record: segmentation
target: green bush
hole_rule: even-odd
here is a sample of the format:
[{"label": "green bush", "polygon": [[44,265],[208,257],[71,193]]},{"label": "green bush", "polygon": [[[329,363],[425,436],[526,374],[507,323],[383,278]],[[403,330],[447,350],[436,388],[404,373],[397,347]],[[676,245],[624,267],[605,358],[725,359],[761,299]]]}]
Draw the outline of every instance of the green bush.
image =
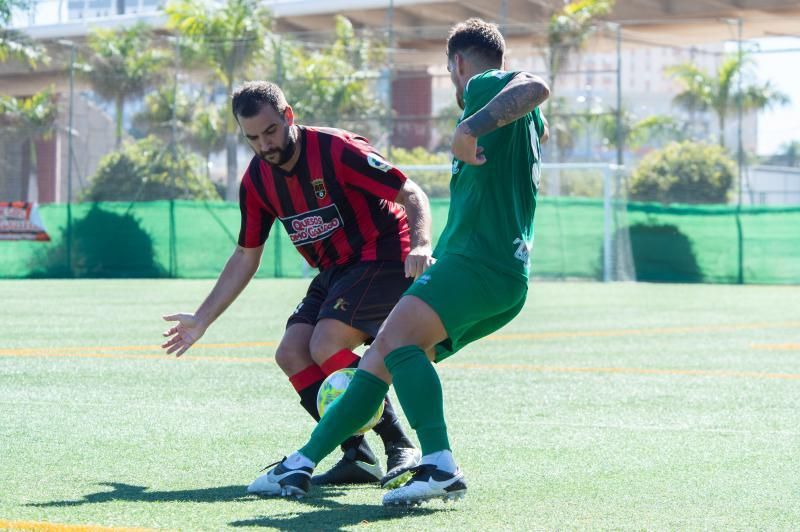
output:
[{"label": "green bush", "polygon": [[448,154],[443,152],[430,153],[422,147],[417,147],[410,150],[402,148],[392,149],[391,161],[395,166],[403,167],[414,165],[447,165],[447,169],[438,170],[412,171],[405,172],[409,178],[419,185],[429,197],[449,197],[449,185],[451,174],[449,167],[451,160]]},{"label": "green bush", "polygon": [[640,163],[632,175],[630,186],[630,198],[636,200],[669,203],[673,202],[694,204],[725,203],[736,174],[736,165],[722,147],[689,141],[671,143],[664,148],[650,153]]},{"label": "green bush", "polygon": [[149,136],[138,141],[127,144],[120,150],[105,156],[101,161],[97,171],[83,197],[84,201],[146,201],[166,199],[221,199],[212,182],[200,171],[203,167],[203,161],[196,155],[179,145],[173,148],[166,146],[163,141],[154,136]]}]

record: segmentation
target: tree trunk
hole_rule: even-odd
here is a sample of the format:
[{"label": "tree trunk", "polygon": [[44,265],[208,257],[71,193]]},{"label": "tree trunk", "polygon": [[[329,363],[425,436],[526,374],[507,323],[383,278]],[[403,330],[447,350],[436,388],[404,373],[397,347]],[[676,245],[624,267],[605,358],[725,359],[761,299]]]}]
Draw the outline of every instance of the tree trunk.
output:
[{"label": "tree trunk", "polygon": [[29,165],[28,183],[25,200],[31,202],[38,202],[38,181],[37,158],[36,141],[32,137],[28,142],[29,144],[28,156],[30,160]]},{"label": "tree trunk", "polygon": [[[237,201],[238,197],[238,185],[237,136],[235,130],[234,117],[230,111],[226,115],[226,150],[227,164],[226,187],[226,201]],[[233,91],[233,72],[228,73],[227,95],[230,97]]]},{"label": "tree trunk", "polygon": [[[558,164],[562,162],[563,155],[558,145],[559,140],[559,136],[556,125],[560,118],[552,116],[553,110],[558,108],[552,99],[548,99],[547,113],[551,115],[548,119],[551,120],[549,130],[550,137],[548,141],[553,157]],[[560,169],[552,169],[547,174],[547,194],[553,196],[561,196],[561,173]],[[558,72],[551,72],[550,77],[550,85],[551,94],[555,94],[555,88]]]},{"label": "tree trunk", "polygon": [[19,175],[19,187],[9,199],[23,201],[27,201],[28,197],[31,179],[30,180],[31,171],[30,167],[31,161],[30,151],[31,151],[29,144],[32,140],[25,140],[20,144]]},{"label": "tree trunk", "polygon": [[228,133],[226,136],[227,173],[226,188],[226,201],[236,201],[237,197],[237,141],[235,133]]},{"label": "tree trunk", "polygon": [[718,118],[719,128],[719,143],[722,148],[725,148],[725,116],[721,113]]},{"label": "tree trunk", "polygon": [[122,96],[118,95],[115,100],[116,124],[116,147],[118,150],[121,146],[122,137],[123,133],[123,114],[124,108]]}]

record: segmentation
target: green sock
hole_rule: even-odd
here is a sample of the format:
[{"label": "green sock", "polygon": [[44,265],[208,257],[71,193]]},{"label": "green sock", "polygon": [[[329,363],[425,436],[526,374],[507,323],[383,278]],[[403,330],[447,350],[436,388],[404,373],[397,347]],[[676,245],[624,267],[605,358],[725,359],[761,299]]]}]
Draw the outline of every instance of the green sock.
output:
[{"label": "green sock", "polygon": [[330,406],[318,423],[306,445],[298,451],[317,464],[345,440],[367,423],[380,406],[388,391],[389,387],[383,380],[368,372],[358,369],[345,391],[334,404]]},{"label": "green sock", "polygon": [[442,450],[450,449],[444,415],[441,383],[433,366],[423,351],[415,346],[406,346],[393,351],[386,356],[385,361],[387,368],[392,376],[394,387],[404,412],[411,426],[417,433],[423,456]]}]

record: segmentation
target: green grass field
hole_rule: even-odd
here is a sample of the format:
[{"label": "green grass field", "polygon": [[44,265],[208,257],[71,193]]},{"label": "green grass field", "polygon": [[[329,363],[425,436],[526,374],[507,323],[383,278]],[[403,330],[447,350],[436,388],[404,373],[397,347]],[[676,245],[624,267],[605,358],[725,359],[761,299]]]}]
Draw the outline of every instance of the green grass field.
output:
[{"label": "green grass field", "polygon": [[[304,292],[307,280],[256,280],[198,344],[178,361],[159,352],[164,313],[194,309],[210,288],[211,281],[86,281],[0,281],[3,297],[0,324],[0,529],[66,530],[55,525],[89,525],[187,530],[262,527],[280,530],[307,530],[770,529],[800,529],[800,287],[552,283],[532,283],[527,307],[512,324],[440,365],[454,454],[467,475],[469,493],[463,502],[447,505],[438,501],[411,511],[383,509],[380,488],[313,489],[303,501],[246,497],[244,488],[267,465],[302,445],[313,424],[271,356],[286,318]],[[320,467],[327,468],[337,457],[331,456]]]}]

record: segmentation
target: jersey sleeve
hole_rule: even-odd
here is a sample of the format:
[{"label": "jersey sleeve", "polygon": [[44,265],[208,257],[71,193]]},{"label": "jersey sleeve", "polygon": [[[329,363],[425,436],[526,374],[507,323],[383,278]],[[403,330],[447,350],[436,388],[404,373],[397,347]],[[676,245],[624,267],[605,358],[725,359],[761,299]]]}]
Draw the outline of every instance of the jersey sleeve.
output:
[{"label": "jersey sleeve", "polygon": [[238,245],[245,248],[254,248],[263,245],[266,241],[275,219],[274,214],[267,209],[259,197],[250,175],[251,170],[249,168],[241,182],[239,194],[239,202],[241,218],[240,230],[238,240]]},{"label": "jersey sleeve", "polygon": [[463,116],[466,117],[470,116],[486,105],[518,72],[516,71],[506,71],[493,69],[474,76],[468,82],[464,92],[465,112]]},{"label": "jersey sleeve", "polygon": [[356,137],[347,141],[342,141],[341,156],[338,162],[338,171],[340,179],[347,185],[355,187],[367,193],[389,201],[395,201],[407,178],[400,170],[389,163],[364,139],[360,137]]}]

